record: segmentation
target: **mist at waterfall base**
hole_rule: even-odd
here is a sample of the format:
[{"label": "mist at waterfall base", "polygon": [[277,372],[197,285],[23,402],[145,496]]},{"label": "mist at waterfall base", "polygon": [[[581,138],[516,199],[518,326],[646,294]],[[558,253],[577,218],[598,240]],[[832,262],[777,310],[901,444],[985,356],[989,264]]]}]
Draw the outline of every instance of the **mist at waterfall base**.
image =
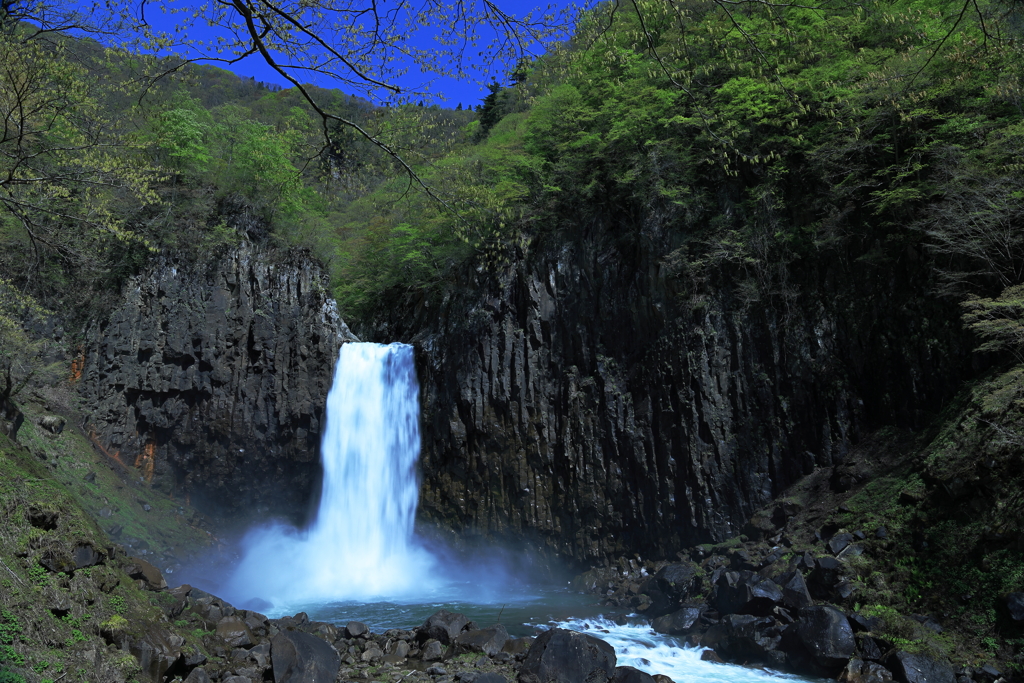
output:
[{"label": "mist at waterfall base", "polygon": [[414,526],[418,497],[416,466],[420,449],[418,385],[412,347],[400,344],[347,343],[343,344],[328,397],[321,452],[324,474],[319,508],[314,522],[304,530],[277,523],[253,529],[242,540],[242,559],[219,591],[236,605],[259,604],[270,617],[304,611],[321,620],[340,608],[351,615],[361,605],[404,607],[442,603],[511,603],[536,599],[527,585],[517,582],[501,560],[482,557],[459,561],[447,549],[414,536]]}]

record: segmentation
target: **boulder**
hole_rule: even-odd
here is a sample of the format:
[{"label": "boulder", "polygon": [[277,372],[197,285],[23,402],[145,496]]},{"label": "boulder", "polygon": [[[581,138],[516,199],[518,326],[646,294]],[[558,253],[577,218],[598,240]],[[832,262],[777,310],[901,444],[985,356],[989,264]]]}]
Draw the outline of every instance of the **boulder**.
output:
[{"label": "boulder", "polygon": [[836,608],[824,605],[804,607],[799,613],[798,634],[802,643],[817,664],[828,669],[838,669],[846,664],[857,649],[852,629],[845,615]]},{"label": "boulder", "polygon": [[842,564],[835,558],[824,557],[816,559],[814,568],[808,576],[808,588],[811,595],[817,599],[827,599],[833,595],[835,587],[841,580]]},{"label": "boulder", "polygon": [[616,683],[655,683],[654,677],[647,673],[630,666],[619,666],[614,669],[612,680]]},{"label": "boulder", "polygon": [[952,668],[948,665],[925,655],[908,653],[904,651],[898,651],[891,657],[887,663],[894,673],[896,678],[904,683],[956,683],[956,677]]},{"label": "boulder", "polygon": [[167,584],[159,570],[154,566],[146,561],[136,557],[132,557],[129,564],[124,569],[125,573],[132,578],[143,581],[147,589],[152,590],[160,590],[167,588]]},{"label": "boulder", "polygon": [[443,647],[439,641],[435,639],[431,639],[425,643],[421,650],[421,659],[426,662],[437,661],[442,659],[444,652]]},{"label": "boulder", "polygon": [[452,643],[469,623],[469,619],[461,613],[452,613],[446,610],[440,610],[427,619],[420,629],[420,636],[423,640],[434,639],[445,645]]},{"label": "boulder", "polygon": [[204,668],[194,668],[184,680],[184,683],[211,683],[211,680]]},{"label": "boulder", "polygon": [[1012,619],[1017,622],[1024,622],[1024,592],[1014,592],[1007,595],[1006,602],[1008,610]]},{"label": "boulder", "polygon": [[613,677],[616,664],[616,656],[613,647],[604,641],[589,635],[563,629],[555,628],[540,635],[532,645],[519,672],[518,683],[605,683]]},{"label": "boulder", "polygon": [[138,676],[139,680],[160,683],[168,669],[177,663],[181,655],[181,647],[184,643],[184,639],[179,636],[174,635],[164,628],[153,625],[140,638],[130,638],[128,650],[138,660],[141,671]]},{"label": "boulder", "polygon": [[513,656],[520,655],[525,655],[536,638],[530,636],[526,636],[521,638],[510,637],[503,646],[502,651]]},{"label": "boulder", "polygon": [[667,565],[659,570],[654,576],[654,581],[659,589],[672,600],[681,601],[687,599],[692,592],[699,590],[703,573],[697,565],[691,562],[680,562]]},{"label": "boulder", "polygon": [[384,654],[377,644],[371,642],[362,653],[360,656],[361,661],[369,663],[375,662],[383,658]]},{"label": "boulder", "polygon": [[333,683],[340,667],[340,656],[333,647],[320,638],[298,631],[281,631],[271,639],[271,661],[275,683]]},{"label": "boulder", "polygon": [[892,673],[880,664],[873,662],[866,662],[860,659],[854,658],[849,661],[846,667],[837,679],[842,683],[892,683],[893,679]]},{"label": "boulder", "polygon": [[829,548],[834,555],[837,555],[853,542],[854,536],[849,533],[841,533],[835,535],[829,540],[828,545]]},{"label": "boulder", "polygon": [[855,632],[874,632],[878,631],[884,627],[884,621],[880,618],[875,616],[869,617],[856,612],[848,615],[851,626]]},{"label": "boulder", "polygon": [[39,420],[39,425],[52,433],[58,435],[62,433],[66,423],[63,417],[52,415],[41,416]]},{"label": "boulder", "polygon": [[232,647],[246,648],[254,644],[253,635],[249,627],[243,619],[237,615],[227,616],[222,618],[217,622],[216,631],[217,635]]},{"label": "boulder", "polygon": [[487,672],[479,674],[474,680],[473,683],[509,683],[505,676],[497,672]]},{"label": "boulder", "polygon": [[786,606],[796,610],[812,605],[813,601],[803,577],[800,571],[792,571],[784,573],[774,579],[781,589],[782,597],[782,603]]},{"label": "boulder", "polygon": [[720,614],[746,614],[765,616],[771,614],[775,606],[783,602],[783,593],[777,584],[746,569],[740,572],[726,572],[721,575],[717,583],[717,595],[716,606]]},{"label": "boulder", "polygon": [[369,629],[365,623],[354,621],[349,621],[345,628],[346,637],[351,638],[363,636],[369,634]]},{"label": "boulder", "polygon": [[881,661],[883,657],[883,652],[882,648],[874,638],[861,634],[857,634],[857,640],[858,650],[862,659],[874,661]]},{"label": "boulder", "polygon": [[188,604],[192,588],[189,584],[184,584],[171,589],[167,592],[175,599],[162,605],[162,609],[167,617],[172,620],[177,619],[184,610]]},{"label": "boulder", "polygon": [[504,625],[498,624],[492,627],[463,632],[455,639],[455,654],[470,652],[477,652],[493,656],[502,650],[509,637]]},{"label": "boulder", "polygon": [[707,609],[707,605],[690,605],[670,614],[661,616],[653,620],[652,625],[653,630],[659,633],[670,635],[684,635],[690,632],[698,621],[703,613]]},{"label": "boulder", "polygon": [[719,624],[708,631],[702,644],[713,646],[717,652],[731,659],[738,659],[776,664],[783,664],[785,655],[777,651],[783,629],[778,627],[774,618],[744,614],[730,614],[724,616]]}]

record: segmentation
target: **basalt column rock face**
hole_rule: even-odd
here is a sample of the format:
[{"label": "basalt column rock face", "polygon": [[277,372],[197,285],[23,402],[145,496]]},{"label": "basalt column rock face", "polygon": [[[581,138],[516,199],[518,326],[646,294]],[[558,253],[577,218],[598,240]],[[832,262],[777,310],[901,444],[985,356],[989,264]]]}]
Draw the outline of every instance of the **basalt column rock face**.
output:
[{"label": "basalt column rock face", "polygon": [[80,389],[92,409],[86,421],[96,443],[110,456],[134,468],[155,486],[185,497],[213,514],[278,514],[301,519],[315,491],[319,474],[319,435],[339,345],[355,338],[340,318],[320,267],[301,253],[281,255],[245,243],[205,266],[180,269],[168,262],[160,263],[126,285],[123,303],[104,323],[91,330],[82,363]]},{"label": "basalt column rock face", "polygon": [[698,285],[672,272],[669,244],[656,234],[632,241],[604,232],[568,243],[537,246],[494,280],[471,270],[444,298],[395,298],[359,331],[372,340],[406,341],[417,346],[424,419],[420,515],[424,520],[474,536],[519,540],[533,549],[586,562],[626,553],[669,556],[693,543],[722,540],[736,534],[752,513],[805,473],[840,463],[860,432],[884,424],[918,426],[949,397],[964,372],[967,350],[955,307],[924,295],[928,270],[908,257],[896,273],[863,266],[854,257],[794,264],[788,285],[795,292],[782,304],[772,300],[750,302],[738,281],[722,268]]}]

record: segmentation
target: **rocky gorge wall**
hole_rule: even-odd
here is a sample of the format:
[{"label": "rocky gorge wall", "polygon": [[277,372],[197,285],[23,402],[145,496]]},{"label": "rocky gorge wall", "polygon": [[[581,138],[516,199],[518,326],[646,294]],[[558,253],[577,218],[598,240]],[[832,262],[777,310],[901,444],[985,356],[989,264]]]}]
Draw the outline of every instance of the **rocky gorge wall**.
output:
[{"label": "rocky gorge wall", "polygon": [[792,297],[749,302],[731,274],[722,268],[699,288],[672,268],[672,238],[660,228],[645,227],[627,239],[605,226],[572,241],[548,240],[494,280],[471,270],[441,299],[412,295],[391,302],[357,331],[371,340],[408,342],[417,345],[424,417],[420,518],[470,537],[511,540],[533,549],[585,562],[638,551],[645,557],[669,556],[692,543],[722,540],[738,533],[751,514],[804,474],[841,463],[849,447],[865,430],[888,424],[919,428],[944,404],[966,371],[968,346],[954,306],[928,296],[930,272],[921,253],[911,248],[897,257],[897,267],[879,268],[847,252],[794,263],[790,272]]},{"label": "rocky gorge wall", "polygon": [[82,355],[76,362],[80,391],[90,409],[84,422],[93,439],[109,456],[138,469],[140,475],[158,489],[186,498],[209,513],[237,516],[281,515],[300,521],[319,488],[319,435],[339,345],[353,339],[326,287],[328,280],[318,264],[302,252],[284,254],[245,242],[220,257],[195,266],[180,267],[165,258],[126,285],[122,304],[105,320],[88,331]]}]

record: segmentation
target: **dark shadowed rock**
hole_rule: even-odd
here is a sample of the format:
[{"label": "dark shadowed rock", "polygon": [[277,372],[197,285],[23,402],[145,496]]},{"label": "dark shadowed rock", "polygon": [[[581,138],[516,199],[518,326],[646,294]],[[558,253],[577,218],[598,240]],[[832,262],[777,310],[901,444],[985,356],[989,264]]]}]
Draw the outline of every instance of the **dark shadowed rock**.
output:
[{"label": "dark shadowed rock", "polygon": [[34,527],[47,531],[56,529],[59,521],[59,512],[52,510],[42,509],[34,507],[30,507],[27,511],[26,515],[30,524]]},{"label": "dark shadowed rock", "polygon": [[829,540],[828,545],[829,548],[834,555],[837,555],[853,542],[854,536],[849,533],[841,533],[835,535]]},{"label": "dark shadowed rock", "polygon": [[540,635],[532,645],[519,673],[519,683],[606,683],[613,675],[616,664],[616,655],[611,645],[595,637],[572,631],[555,628]]},{"label": "dark shadowed rock", "polygon": [[211,683],[211,680],[204,668],[194,668],[184,680],[184,683]]},{"label": "dark shadowed rock", "polygon": [[813,601],[803,577],[801,571],[794,571],[790,572],[785,572],[775,579],[781,589],[782,595],[782,601],[784,605],[796,610],[812,605]]},{"label": "dark shadowed rock", "polygon": [[781,639],[781,632],[773,618],[746,614],[731,614],[723,616],[719,625],[711,628],[705,635],[706,645],[712,645],[717,652],[732,659],[773,663],[780,663],[781,653],[776,652]]},{"label": "dark shadowed rock", "polygon": [[654,580],[660,590],[672,600],[679,601],[687,599],[692,592],[699,589],[703,572],[697,565],[691,562],[680,562],[667,565],[658,571],[654,576]]},{"label": "dark shadowed rock", "polygon": [[424,640],[429,638],[434,639],[445,645],[452,643],[470,622],[466,616],[460,613],[452,613],[446,610],[440,610],[428,618],[420,628],[420,638]]},{"label": "dark shadowed rock", "polygon": [[834,594],[836,585],[841,581],[842,565],[838,559],[830,557],[820,557],[815,562],[815,566],[808,577],[808,588],[811,595],[817,599],[828,599]]},{"label": "dark shadowed rock", "polygon": [[874,661],[881,661],[883,657],[884,653],[881,647],[874,638],[862,634],[858,634],[857,639],[858,651],[863,659]]},{"label": "dark shadowed rock", "polygon": [[502,650],[509,637],[504,625],[498,624],[492,627],[463,632],[455,640],[455,654],[470,652],[479,652],[491,656],[495,655]]},{"label": "dark shadowed rock", "polygon": [[716,606],[720,614],[751,614],[761,616],[771,614],[775,606],[783,602],[783,593],[777,584],[746,569],[740,572],[726,572],[718,579]]},{"label": "dark shadowed rock", "polygon": [[671,635],[684,635],[689,632],[698,621],[707,607],[706,605],[698,605],[694,606],[685,606],[676,612],[653,619],[652,627],[656,632]]},{"label": "dark shadowed rock", "polygon": [[352,638],[366,635],[370,631],[365,623],[354,621],[350,621],[345,627],[345,631],[348,638]]},{"label": "dark shadowed rock", "polygon": [[825,605],[804,607],[799,613],[798,633],[801,641],[816,662],[824,668],[837,668],[844,666],[857,649],[852,629],[845,615],[836,608]]},{"label": "dark shadowed rock", "polygon": [[322,639],[299,631],[283,631],[271,638],[271,658],[275,683],[333,683],[340,667],[340,657],[337,651]]},{"label": "dark shadowed rock", "polygon": [[859,613],[854,613],[847,615],[851,625],[855,632],[874,632],[879,630],[884,627],[884,621],[878,617],[869,617]]},{"label": "dark shadowed rock", "polygon": [[1011,617],[1015,621],[1020,622],[1024,622],[1024,592],[1014,592],[1007,595],[1006,604]]},{"label": "dark shadowed rock", "polygon": [[614,669],[612,680],[616,683],[655,683],[655,679],[651,675],[630,666],[619,666]]},{"label": "dark shadowed rock", "polygon": [[900,650],[894,654],[887,663],[901,683],[956,683],[956,677],[952,668],[948,665],[925,655],[908,653]]}]

